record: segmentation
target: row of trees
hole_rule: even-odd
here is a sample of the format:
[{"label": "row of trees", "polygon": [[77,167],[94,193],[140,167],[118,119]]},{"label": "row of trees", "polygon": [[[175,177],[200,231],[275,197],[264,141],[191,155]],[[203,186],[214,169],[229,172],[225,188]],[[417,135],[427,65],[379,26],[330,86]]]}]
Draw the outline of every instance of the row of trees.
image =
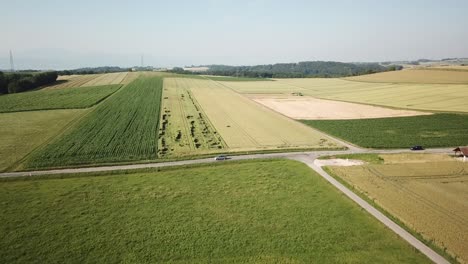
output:
[{"label": "row of trees", "polygon": [[89,68],[91,67],[86,68],[82,68],[70,70],[66,70],[60,71],[57,73],[60,75],[66,75],[81,74],[79,75],[90,74],[108,73],[117,72],[122,72],[131,71],[131,68],[122,68],[115,66],[102,66],[104,67],[99,67]]},{"label": "row of trees", "polygon": [[292,78],[315,77],[342,77],[360,75],[386,71],[389,69],[376,63],[363,63],[359,64],[325,61],[308,61],[310,62],[288,63],[280,63],[271,65],[241,66],[236,66],[214,65],[209,66],[208,74],[245,77],[278,78]]},{"label": "row of trees", "polygon": [[[294,78],[317,77],[327,78],[353,76],[388,71],[399,70],[402,68],[394,65],[386,67],[376,63],[347,63],[324,61],[308,61],[310,62],[288,63],[282,63],[266,65],[246,66],[209,65],[208,64],[209,70],[201,74],[256,78]],[[174,68],[171,72],[189,74],[200,74],[200,72],[196,73],[185,71],[181,68]]]},{"label": "row of trees", "polygon": [[23,92],[37,88],[41,86],[49,84],[55,82],[58,76],[57,72],[52,71],[50,72],[24,73],[6,73],[0,72],[0,94],[15,93]]}]

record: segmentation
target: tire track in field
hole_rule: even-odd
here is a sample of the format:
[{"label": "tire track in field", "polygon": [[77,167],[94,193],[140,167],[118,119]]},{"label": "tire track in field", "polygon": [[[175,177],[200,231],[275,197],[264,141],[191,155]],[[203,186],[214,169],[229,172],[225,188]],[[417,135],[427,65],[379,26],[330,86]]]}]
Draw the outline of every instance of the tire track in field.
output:
[{"label": "tire track in field", "polygon": [[375,175],[380,178],[387,183],[388,183],[398,190],[404,191],[411,197],[432,209],[444,215],[448,216],[447,220],[451,221],[456,225],[460,227],[466,226],[468,225],[468,221],[461,216],[457,215],[456,213],[446,209],[443,207],[429,200],[423,196],[413,191],[406,187],[402,184],[400,184],[398,180],[391,179],[380,172],[374,168],[369,167],[365,167],[371,174]]}]

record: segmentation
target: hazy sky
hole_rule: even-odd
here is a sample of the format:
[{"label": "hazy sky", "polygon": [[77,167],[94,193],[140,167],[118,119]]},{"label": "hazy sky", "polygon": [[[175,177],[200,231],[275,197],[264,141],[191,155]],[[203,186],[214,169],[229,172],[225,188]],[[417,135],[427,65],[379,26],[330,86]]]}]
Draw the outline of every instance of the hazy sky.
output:
[{"label": "hazy sky", "polygon": [[144,65],[163,66],[210,64],[226,64],[243,65],[314,60],[363,61],[406,60],[425,58],[468,57],[468,0],[442,0],[438,1],[422,0],[386,0],[266,1],[166,1],[42,0],[0,0],[1,13],[0,18],[0,69],[9,68],[9,49],[13,50],[16,68],[53,68],[57,69],[107,65],[130,66],[140,64],[140,54],[144,54]]}]

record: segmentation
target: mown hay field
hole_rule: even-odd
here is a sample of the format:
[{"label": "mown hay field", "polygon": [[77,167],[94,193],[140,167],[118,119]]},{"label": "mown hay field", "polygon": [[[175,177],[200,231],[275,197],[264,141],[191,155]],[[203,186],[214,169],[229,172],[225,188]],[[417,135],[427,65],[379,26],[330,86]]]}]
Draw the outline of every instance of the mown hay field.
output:
[{"label": "mown hay field", "polygon": [[320,99],[307,96],[292,96],[282,95],[278,96],[272,95],[257,95],[248,95],[249,98],[275,111],[294,119],[317,120],[333,120],[373,118],[379,118],[392,117],[428,115],[432,113],[408,110],[392,109],[382,107],[367,105],[345,102]]},{"label": "mown hay field", "polygon": [[84,85],[88,82],[100,76],[100,74],[91,74],[89,75],[77,75],[63,76],[59,76],[56,83],[48,86],[43,89],[58,89],[76,87],[80,87]]},{"label": "mown hay field", "polygon": [[[115,73],[96,74],[82,75],[71,75],[59,76],[57,79],[57,83],[51,85],[43,88],[47,90],[54,89],[58,89],[76,87],[80,87],[95,86],[117,84],[127,84],[130,82],[126,82],[127,76],[128,75],[132,74],[127,72],[119,72]],[[137,74],[133,74],[137,76]]]},{"label": "mown hay field", "polygon": [[63,89],[42,90],[13,94],[4,95],[0,96],[0,113],[9,112],[40,110],[61,109],[86,108],[90,107],[98,103],[114,93],[122,86],[120,85],[104,85],[106,86],[88,87],[79,87]]},{"label": "mown hay field", "polygon": [[365,82],[402,83],[412,83],[445,84],[468,84],[468,72],[464,71],[454,71],[440,70],[432,68],[424,68],[420,69],[417,69],[394,71],[371,74],[352,77],[345,78],[345,79],[355,81]]},{"label": "mown hay field", "polygon": [[444,147],[463,146],[468,143],[468,114],[433,114],[435,115],[370,119],[340,120],[303,120],[304,123],[322,131],[326,133],[363,147],[378,148],[408,148],[415,145],[421,145],[425,147]]},{"label": "mown hay field", "polygon": [[[395,155],[379,155],[385,160],[390,156],[391,164],[371,164],[362,166],[344,167],[330,167],[333,173],[351,185],[371,199],[389,213],[397,218],[409,227],[419,233],[427,240],[433,242],[463,263],[468,262],[468,244],[466,240],[468,236],[468,163],[452,159],[448,161],[446,156],[442,156],[440,161],[431,160],[424,162],[424,155],[413,156],[407,155],[400,162],[396,162]],[[422,162],[414,162],[413,159],[422,160]]]},{"label": "mown hay field", "polygon": [[0,113],[0,171],[5,170],[18,162],[36,148],[56,136],[68,125],[73,121],[82,116],[88,110],[55,110],[51,111],[37,111],[14,113]]},{"label": "mown hay field", "polygon": [[309,78],[307,79],[279,79],[274,82],[219,82],[222,84],[238,92],[243,93],[260,94],[264,93],[277,94],[289,94],[298,93],[314,97],[333,100],[359,103],[397,108],[433,111],[464,112],[468,112],[468,85],[464,84],[409,84],[379,83],[361,82],[337,79]]},{"label": "mown hay field", "polygon": [[233,162],[195,167],[175,168],[166,170],[96,176],[87,174],[83,176],[7,181],[0,182],[0,232],[3,236],[0,240],[0,263],[88,263],[274,263],[431,263],[425,257],[335,189],[322,178],[303,164],[288,160],[270,160],[265,161]]},{"label": "mown hay field", "polygon": [[230,150],[248,150],[271,149],[298,148],[334,148],[339,147],[335,142],[318,132],[262,106],[222,85],[216,82],[209,80],[186,79],[187,84],[190,88],[192,94],[218,132],[222,137]]},{"label": "mown hay field", "polygon": [[62,135],[36,152],[26,161],[25,166],[29,168],[49,167],[106,162],[126,161],[155,159],[157,150],[158,125],[160,112],[160,104],[162,88],[162,78],[156,77],[140,77],[97,106],[73,127],[68,130]]},{"label": "mown hay field", "polygon": [[116,73],[109,73],[101,75],[96,78],[93,79],[82,85],[83,86],[93,86],[104,85],[117,84],[121,84],[122,82],[125,78],[127,76],[128,72],[118,72]]},{"label": "mown hay field", "polygon": [[180,78],[165,78],[163,89],[159,134],[158,153],[159,157],[171,157],[198,154],[213,152],[217,152],[226,147],[221,137],[216,131],[190,91],[191,80]]}]

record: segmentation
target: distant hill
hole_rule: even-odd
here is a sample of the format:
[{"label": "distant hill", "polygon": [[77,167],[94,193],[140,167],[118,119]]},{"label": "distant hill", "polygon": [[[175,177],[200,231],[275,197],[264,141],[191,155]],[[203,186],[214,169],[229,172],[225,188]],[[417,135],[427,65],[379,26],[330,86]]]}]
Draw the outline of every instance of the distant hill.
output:
[{"label": "distant hill", "polygon": [[385,67],[377,63],[347,63],[328,61],[305,61],[307,62],[291,63],[281,63],[264,65],[246,66],[211,65],[204,65],[204,67],[210,68],[202,74],[226,76],[246,77],[269,78],[291,78],[314,77],[341,77],[361,75],[399,69],[398,67],[392,66]]}]

